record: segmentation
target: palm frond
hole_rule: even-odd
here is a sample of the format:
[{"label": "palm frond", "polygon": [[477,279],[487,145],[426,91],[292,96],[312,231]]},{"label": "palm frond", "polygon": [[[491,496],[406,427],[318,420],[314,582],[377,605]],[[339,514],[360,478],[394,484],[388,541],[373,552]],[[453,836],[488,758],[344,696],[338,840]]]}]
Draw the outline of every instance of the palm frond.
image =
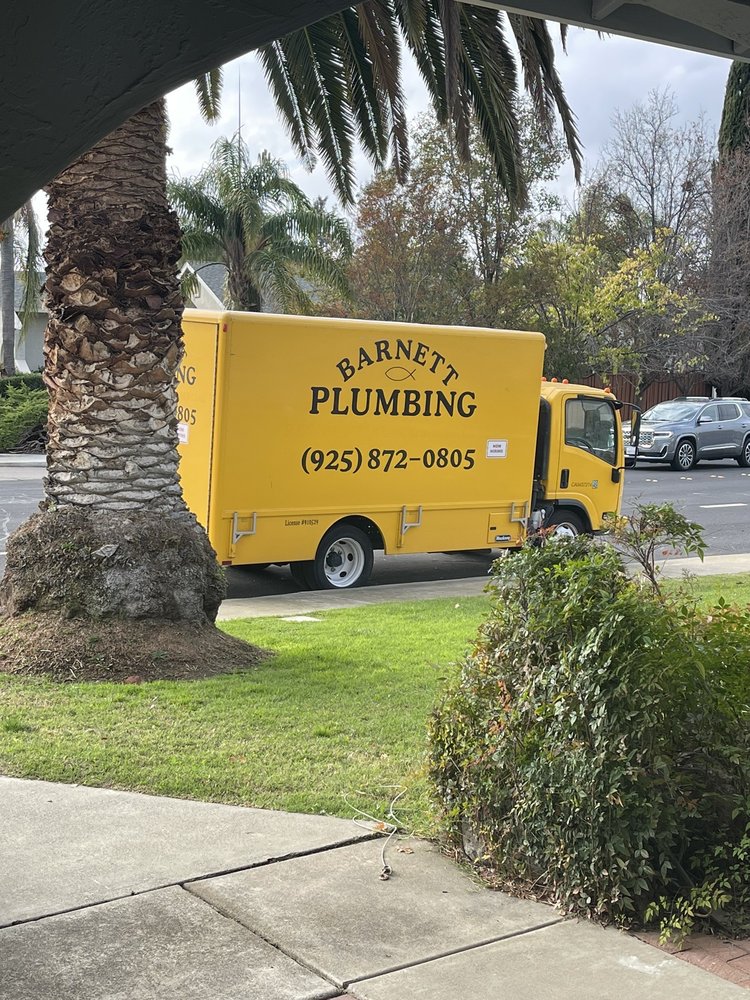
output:
[{"label": "palm frond", "polygon": [[462,61],[462,68],[473,111],[486,147],[493,159],[498,177],[513,204],[522,205],[526,197],[526,188],[522,166],[522,155],[517,116],[517,82],[514,58],[503,33],[503,23],[497,12],[486,9],[461,5],[461,24],[465,55]]},{"label": "palm frond", "polygon": [[225,226],[226,221],[224,205],[211,193],[208,175],[204,173],[193,179],[169,179],[168,184],[168,198],[183,223],[183,227],[198,227],[217,236]]},{"label": "palm frond", "polygon": [[388,108],[390,121],[390,135],[394,169],[399,180],[404,182],[409,166],[408,128],[404,96],[401,81],[401,47],[399,42],[398,23],[394,14],[393,4],[385,0],[371,0],[357,8],[359,32],[373,67],[374,79],[378,91],[383,93]]},{"label": "palm frond", "polygon": [[348,281],[346,268],[344,264],[333,259],[318,247],[304,242],[289,239],[283,246],[283,256],[286,261],[296,266],[297,271],[308,279],[312,278],[344,298],[351,298],[351,292]]},{"label": "palm frond", "polygon": [[388,149],[386,121],[388,113],[382,94],[375,81],[372,64],[359,29],[359,21],[355,13],[351,9],[342,11],[338,17],[342,49],[343,62],[347,75],[353,111],[357,122],[359,139],[370,160],[377,165],[385,161]]},{"label": "palm frond", "polygon": [[267,81],[274,95],[277,107],[288,129],[293,143],[307,168],[313,170],[316,161],[311,123],[305,108],[301,103],[283,46],[278,40],[259,49],[259,55]]},{"label": "palm frond", "polygon": [[344,219],[332,213],[322,212],[312,208],[308,211],[298,210],[287,213],[281,213],[270,216],[265,220],[262,231],[263,238],[277,245],[291,239],[298,242],[305,242],[312,246],[320,242],[330,247],[329,256],[335,255],[336,259],[349,259],[354,251],[350,228]]},{"label": "palm frond", "polygon": [[341,50],[341,42],[336,30],[337,17],[326,19],[284,37],[278,42],[284,52],[291,82],[302,114],[308,116],[316,147],[327,173],[335,189],[344,202],[352,202],[354,189],[353,142],[355,132],[347,82]]},{"label": "palm frond", "polygon": [[469,159],[469,140],[470,124],[468,114],[469,110],[461,92],[462,77],[461,68],[463,48],[460,26],[460,7],[452,0],[434,0],[442,31],[445,66],[445,98],[449,115],[455,126],[457,148],[463,159]]},{"label": "palm frond", "polygon": [[213,123],[220,117],[220,110],[223,82],[222,67],[217,67],[197,77],[194,81],[201,115],[206,122]]},{"label": "palm frond", "polygon": [[297,275],[290,266],[286,258],[269,250],[262,250],[255,255],[252,264],[252,278],[264,297],[271,300],[285,312],[308,313],[312,310],[312,300],[301,286]]},{"label": "palm frond", "polygon": [[508,13],[508,19],[516,39],[526,87],[543,124],[550,135],[554,129],[554,110],[557,110],[574,167],[576,180],[580,181],[582,166],[582,150],[574,115],[567,101],[555,64],[555,55],[552,40],[546,23],[539,19]]},{"label": "palm frond", "polygon": [[[439,124],[447,126],[449,119],[449,111],[446,96],[445,61],[444,45],[439,22],[431,8],[421,0],[405,0],[398,6],[397,13],[402,31],[416,62],[432,103]],[[411,17],[414,7],[423,7],[420,33],[415,38],[407,29],[407,25],[415,23]]]}]

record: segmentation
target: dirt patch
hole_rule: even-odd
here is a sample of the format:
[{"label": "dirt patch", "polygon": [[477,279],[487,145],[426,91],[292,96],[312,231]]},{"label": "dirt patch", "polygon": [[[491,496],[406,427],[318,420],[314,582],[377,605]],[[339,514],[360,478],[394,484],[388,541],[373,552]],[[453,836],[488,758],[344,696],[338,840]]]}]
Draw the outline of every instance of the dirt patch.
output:
[{"label": "dirt patch", "polygon": [[268,657],[270,653],[224,633],[214,626],[149,619],[142,620],[65,618],[51,613],[36,613],[0,619],[0,672],[16,675],[43,675],[59,681],[110,681],[135,683],[164,679],[197,679],[250,669]]}]

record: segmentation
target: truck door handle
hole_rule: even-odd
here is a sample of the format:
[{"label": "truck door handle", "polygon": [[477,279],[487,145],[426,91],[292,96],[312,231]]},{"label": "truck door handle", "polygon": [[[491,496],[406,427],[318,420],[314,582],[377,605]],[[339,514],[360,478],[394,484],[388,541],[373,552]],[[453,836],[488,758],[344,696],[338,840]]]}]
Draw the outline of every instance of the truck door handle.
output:
[{"label": "truck door handle", "polygon": [[569,483],[570,469],[561,469],[560,485],[560,489],[564,489],[568,487]]}]

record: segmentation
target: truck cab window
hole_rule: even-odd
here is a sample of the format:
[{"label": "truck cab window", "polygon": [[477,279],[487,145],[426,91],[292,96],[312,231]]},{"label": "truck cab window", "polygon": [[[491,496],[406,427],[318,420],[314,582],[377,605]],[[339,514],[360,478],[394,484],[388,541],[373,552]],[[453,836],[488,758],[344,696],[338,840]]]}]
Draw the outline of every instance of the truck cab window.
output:
[{"label": "truck cab window", "polygon": [[590,453],[612,466],[617,466],[616,418],[614,409],[606,400],[580,398],[567,400],[565,410],[565,444]]}]

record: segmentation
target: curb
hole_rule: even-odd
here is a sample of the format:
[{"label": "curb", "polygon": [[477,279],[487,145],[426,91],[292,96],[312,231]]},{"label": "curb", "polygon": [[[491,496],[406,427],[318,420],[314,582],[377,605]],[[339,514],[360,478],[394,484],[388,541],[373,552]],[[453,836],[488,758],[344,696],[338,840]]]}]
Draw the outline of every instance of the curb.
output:
[{"label": "curb", "polygon": [[0,456],[0,466],[5,467],[46,467],[46,456],[43,454],[20,454],[2,453]]}]

